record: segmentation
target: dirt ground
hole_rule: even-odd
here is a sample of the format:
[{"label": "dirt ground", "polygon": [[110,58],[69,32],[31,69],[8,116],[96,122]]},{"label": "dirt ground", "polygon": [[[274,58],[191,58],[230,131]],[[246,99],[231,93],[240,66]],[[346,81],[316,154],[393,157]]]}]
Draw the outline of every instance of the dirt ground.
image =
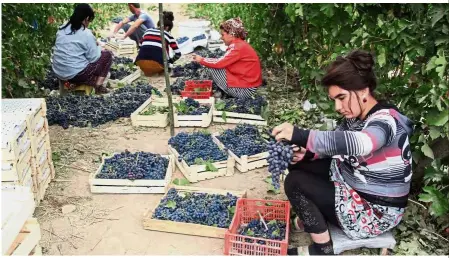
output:
[{"label": "dirt ground", "polygon": [[[164,129],[146,128],[132,128],[130,119],[122,119],[94,128],[70,128],[66,130],[59,126],[50,126],[50,137],[56,172],[56,177],[51,183],[42,202],[36,209],[35,214],[41,226],[42,236],[41,243],[44,255],[222,255],[225,240],[144,230],[142,222],[145,213],[156,206],[163,194],[91,194],[88,181],[89,177],[99,167],[101,154],[127,150],[132,151],[145,151],[163,154],[168,154],[167,143],[170,136],[169,128]],[[267,192],[268,185],[264,180],[268,174],[267,168],[263,168],[245,173],[238,172],[232,177],[223,177],[191,184],[195,186],[234,190],[248,190],[248,198],[287,199],[284,194],[275,195]],[[175,23],[189,18],[183,14],[184,6],[175,4],[165,4],[165,9],[175,12]],[[294,243],[308,244],[310,240],[307,235],[299,234],[291,236]],[[160,89],[165,87],[164,77],[150,78],[150,83]],[[213,132],[221,130],[223,126],[215,125],[207,129]],[[182,178],[181,172],[177,168],[174,178]],[[182,128],[175,132],[196,130]],[[70,212],[64,211],[71,206],[75,210]],[[176,24],[173,35],[177,36]],[[154,12],[150,12],[152,17],[157,17]]]}]

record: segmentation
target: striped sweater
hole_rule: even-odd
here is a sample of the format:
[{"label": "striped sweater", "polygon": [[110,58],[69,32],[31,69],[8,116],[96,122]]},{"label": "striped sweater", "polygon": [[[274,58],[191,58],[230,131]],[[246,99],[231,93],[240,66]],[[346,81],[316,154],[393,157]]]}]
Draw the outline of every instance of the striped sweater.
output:
[{"label": "striped sweater", "polygon": [[[136,58],[136,62],[139,60],[152,60],[157,62],[163,66],[162,45],[160,30],[155,28],[151,28],[146,30],[144,35],[141,41],[141,46],[137,57]],[[169,54],[169,46],[175,54],[174,57],[168,60],[169,63],[173,63],[181,57],[181,53],[179,49],[176,41],[172,35],[168,32],[164,31],[165,35],[166,49],[168,58]]]},{"label": "striped sweater", "polygon": [[359,193],[373,196],[387,197],[383,199],[393,200],[397,198],[403,199],[409,193],[412,174],[412,159],[409,141],[413,131],[411,121],[405,116],[399,113],[397,109],[392,105],[388,107],[377,104],[368,114],[365,120],[355,119],[344,119],[335,131],[319,131],[313,130],[309,131],[295,128],[291,142],[306,148],[308,152],[314,154],[313,159],[331,157],[338,160],[338,166],[345,181]]}]

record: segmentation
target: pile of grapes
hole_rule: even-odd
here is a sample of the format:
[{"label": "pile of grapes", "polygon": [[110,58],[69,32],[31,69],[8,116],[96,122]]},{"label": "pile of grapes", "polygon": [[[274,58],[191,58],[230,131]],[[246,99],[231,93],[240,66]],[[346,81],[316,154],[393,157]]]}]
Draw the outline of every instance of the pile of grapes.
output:
[{"label": "pile of grapes", "polygon": [[220,111],[226,111],[230,112],[250,114],[261,115],[263,108],[267,105],[267,101],[261,96],[255,96],[249,99],[241,98],[234,98],[224,99],[216,103],[216,109]]},{"label": "pile of grapes", "polygon": [[106,159],[100,173],[96,174],[96,178],[103,179],[123,179],[136,180],[140,179],[155,180],[163,180],[165,177],[169,162],[169,160],[161,155],[144,152],[131,153],[127,151],[116,154],[113,157]]},{"label": "pile of grapes", "polygon": [[38,83],[39,87],[51,90],[59,90],[59,83],[58,79],[53,71],[51,64],[47,70],[46,76],[44,80]]},{"label": "pile of grapes", "polygon": [[168,143],[172,148],[176,149],[179,154],[179,161],[183,160],[189,165],[194,165],[198,159],[205,161],[210,161],[214,162],[223,161],[228,158],[226,153],[218,147],[218,145],[213,142],[211,135],[205,132],[195,132],[191,133],[181,132],[173,137],[169,139]]},{"label": "pile of grapes", "polygon": [[218,48],[212,51],[208,49],[203,48],[201,49],[194,52],[194,53],[200,56],[207,58],[219,58],[223,56],[226,52]]},{"label": "pile of grapes", "polygon": [[113,61],[113,65],[111,67],[110,72],[111,74],[110,79],[113,80],[120,80],[133,73],[135,71],[134,70],[130,68],[133,66],[133,59],[125,57],[114,57]]},{"label": "pile of grapes", "polygon": [[179,192],[175,189],[171,188],[158,206],[153,214],[153,219],[176,221],[177,222],[191,223],[222,228],[228,228],[233,218],[234,211],[237,201],[237,197],[229,193],[225,195],[198,193],[187,193]]},{"label": "pile of grapes", "polygon": [[224,131],[221,135],[217,137],[226,147],[239,157],[246,155],[250,156],[267,151],[267,143],[260,133],[257,127],[253,125],[244,124],[240,124],[234,129],[228,129]]},{"label": "pile of grapes", "polygon": [[[286,233],[286,223],[282,221],[273,220],[265,222],[269,230],[266,229],[264,224],[258,219],[253,219],[247,224],[243,224],[238,228],[238,234],[251,237],[268,239],[281,241],[285,239]],[[256,240],[246,238],[245,242],[252,243]],[[266,241],[258,240],[257,243],[260,244],[266,244]]]},{"label": "pile of grapes", "polygon": [[128,117],[151,96],[151,94],[158,90],[149,85],[142,85],[132,86],[128,85],[115,91],[108,95],[81,96],[69,94],[62,96],[50,96],[46,99],[47,107],[47,117],[50,125],[57,124],[61,125],[66,130],[70,125],[78,127],[85,127],[90,126],[94,127],[117,119],[121,117]]},{"label": "pile of grapes", "polygon": [[269,154],[268,161],[269,165],[268,169],[272,176],[272,184],[275,189],[280,189],[280,176],[288,167],[293,158],[293,150],[291,145],[282,141],[278,142],[271,140],[268,145],[268,150]]},{"label": "pile of grapes", "polygon": [[202,104],[201,104],[197,101],[191,98],[187,98],[187,99],[180,101],[180,103],[175,103],[175,107],[177,108],[178,114],[179,115],[200,115],[204,113],[208,113],[210,110],[210,105]]},{"label": "pile of grapes", "polygon": [[191,78],[196,77],[200,77],[203,70],[204,70],[202,66],[199,63],[195,62],[192,61],[192,62],[186,64],[182,66],[176,66],[173,68],[173,72],[171,77],[189,77]]}]

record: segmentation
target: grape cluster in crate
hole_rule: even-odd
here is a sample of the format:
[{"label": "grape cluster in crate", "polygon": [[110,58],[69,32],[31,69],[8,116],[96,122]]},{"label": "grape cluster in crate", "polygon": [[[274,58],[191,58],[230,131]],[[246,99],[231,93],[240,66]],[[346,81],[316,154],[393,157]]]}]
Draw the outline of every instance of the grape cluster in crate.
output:
[{"label": "grape cluster in crate", "polygon": [[223,228],[229,227],[234,214],[235,206],[237,201],[237,197],[229,193],[225,195],[201,193],[179,193],[176,189],[172,188],[167,192],[167,195],[163,198],[153,214],[153,218],[155,219],[198,224]]},{"label": "grape cluster in crate", "polygon": [[169,159],[155,154],[143,152],[130,153],[127,149],[126,151],[115,155],[110,158],[106,159],[100,172],[96,176],[96,178],[109,179],[124,179],[135,180],[142,179],[161,180],[165,178],[169,162]]}]

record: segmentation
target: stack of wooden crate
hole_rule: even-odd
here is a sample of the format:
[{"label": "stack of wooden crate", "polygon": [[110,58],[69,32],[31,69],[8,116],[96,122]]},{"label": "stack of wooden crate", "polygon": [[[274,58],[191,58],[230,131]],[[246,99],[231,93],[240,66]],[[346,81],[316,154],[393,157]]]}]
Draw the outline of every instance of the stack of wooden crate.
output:
[{"label": "stack of wooden crate", "polygon": [[28,187],[2,185],[2,224],[1,228],[2,234],[2,255],[13,255],[17,256],[42,255],[42,250],[39,244],[41,236],[40,226],[36,219],[32,217],[35,207],[34,197],[32,193],[30,193]]},{"label": "stack of wooden crate", "polygon": [[[55,177],[55,172],[52,160],[49,135],[48,132],[48,122],[46,116],[46,106],[45,99],[2,99],[2,115],[3,121],[11,127],[19,125],[26,128],[24,133],[30,141],[29,150],[25,151],[24,146],[22,148],[25,153],[30,153],[30,155],[24,154],[28,163],[28,157],[30,157],[33,184],[32,191],[34,192],[36,204],[40,203],[50,182]],[[20,180],[20,175],[18,175],[19,180],[8,184],[23,185],[24,180]],[[8,136],[3,134],[4,139],[14,139],[14,135]],[[17,163],[20,168],[24,167],[19,158]],[[2,177],[2,185],[6,181]],[[2,165],[2,171],[5,166]],[[14,160],[10,158],[8,161]]]}]

